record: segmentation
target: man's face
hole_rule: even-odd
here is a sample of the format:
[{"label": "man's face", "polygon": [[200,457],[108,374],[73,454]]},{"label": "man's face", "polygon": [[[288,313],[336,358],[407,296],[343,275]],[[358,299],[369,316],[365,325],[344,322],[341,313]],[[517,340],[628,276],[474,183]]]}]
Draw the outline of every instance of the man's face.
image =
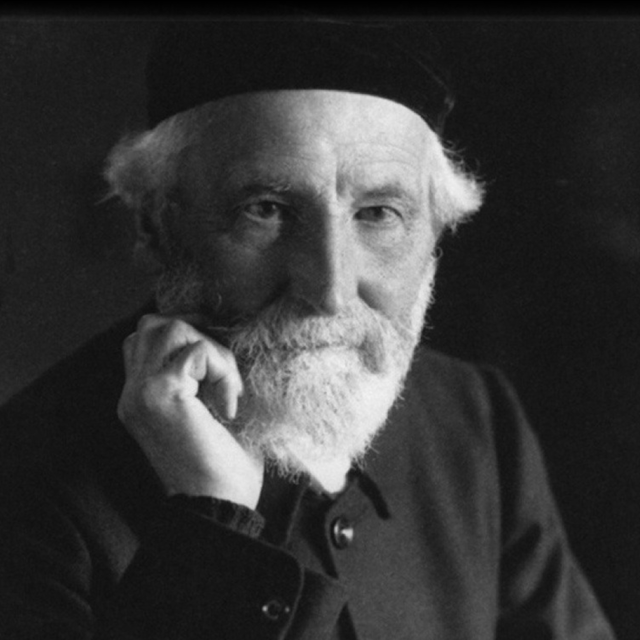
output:
[{"label": "man's face", "polygon": [[306,303],[309,314],[331,315],[358,299],[393,322],[405,322],[420,288],[436,240],[428,207],[427,126],[419,116],[403,106],[377,97],[329,91],[283,91],[240,96],[221,101],[206,134],[186,157],[181,181],[184,204],[177,228],[180,244],[210,277],[206,295],[221,324],[232,322],[238,317],[250,318],[282,296]]},{"label": "man's face", "polygon": [[297,91],[244,96],[221,102],[206,133],[184,161],[181,214],[173,223],[173,235],[183,254],[177,264],[164,274],[157,298],[162,313],[204,312],[213,324],[233,328],[227,339],[246,384],[238,419],[230,426],[247,448],[257,449],[287,472],[299,470],[311,461],[360,458],[384,420],[400,389],[420,333],[434,269],[432,254],[436,239],[428,206],[427,128],[419,117],[400,105],[372,97],[325,91]]}]

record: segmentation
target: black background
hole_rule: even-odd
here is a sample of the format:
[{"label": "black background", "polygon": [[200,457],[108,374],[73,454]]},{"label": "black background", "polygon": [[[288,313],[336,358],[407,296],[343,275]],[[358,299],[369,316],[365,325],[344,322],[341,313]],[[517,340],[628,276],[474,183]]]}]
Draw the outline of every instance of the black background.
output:
[{"label": "black background", "polygon": [[[551,477],[574,549],[621,637],[636,640],[640,623],[640,374],[640,22],[630,19],[429,19],[424,38],[437,41],[458,98],[445,135],[487,183],[488,197],[482,213],[445,240],[436,300],[425,339],[453,355],[500,365],[515,383],[544,448]],[[144,127],[143,58],[157,25],[148,19],[1,19],[0,25],[0,402],[9,397],[82,342],[144,302],[150,281],[133,270],[129,258],[133,230],[126,214],[112,203],[101,201],[106,189],[100,178],[101,163],[111,145],[126,131]]]}]

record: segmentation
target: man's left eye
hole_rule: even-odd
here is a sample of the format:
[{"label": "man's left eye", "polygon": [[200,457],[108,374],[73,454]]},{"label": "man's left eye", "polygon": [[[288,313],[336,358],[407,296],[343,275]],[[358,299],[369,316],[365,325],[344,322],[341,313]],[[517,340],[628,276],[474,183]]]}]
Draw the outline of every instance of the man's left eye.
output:
[{"label": "man's left eye", "polygon": [[356,219],[364,222],[381,226],[390,226],[398,223],[401,219],[399,212],[391,207],[385,206],[372,206],[360,209],[356,214]]}]

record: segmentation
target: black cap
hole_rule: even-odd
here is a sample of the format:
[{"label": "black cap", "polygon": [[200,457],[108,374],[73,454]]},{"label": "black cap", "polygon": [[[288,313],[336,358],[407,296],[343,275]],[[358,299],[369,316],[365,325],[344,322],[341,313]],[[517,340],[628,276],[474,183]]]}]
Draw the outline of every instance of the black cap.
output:
[{"label": "black cap", "polygon": [[171,22],[162,28],[151,51],[147,66],[148,118],[151,127],[172,115],[220,98],[250,92],[293,89],[329,89],[374,95],[396,101],[419,113],[439,133],[453,104],[453,98],[429,51],[430,36],[424,23],[408,21],[368,22],[325,19],[280,18],[275,19],[225,19]]}]

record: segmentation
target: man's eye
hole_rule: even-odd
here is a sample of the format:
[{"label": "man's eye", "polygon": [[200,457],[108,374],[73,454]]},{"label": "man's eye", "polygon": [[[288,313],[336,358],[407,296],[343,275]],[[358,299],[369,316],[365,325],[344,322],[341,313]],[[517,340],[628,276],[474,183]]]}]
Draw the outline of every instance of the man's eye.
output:
[{"label": "man's eye", "polygon": [[391,226],[401,221],[401,215],[393,208],[386,206],[372,206],[359,209],[355,217],[359,220],[370,224],[374,224],[380,226]]},{"label": "man's eye", "polygon": [[251,203],[241,207],[241,212],[248,218],[255,221],[264,222],[281,222],[285,214],[285,207],[281,203],[270,201],[262,201],[260,202]]}]

